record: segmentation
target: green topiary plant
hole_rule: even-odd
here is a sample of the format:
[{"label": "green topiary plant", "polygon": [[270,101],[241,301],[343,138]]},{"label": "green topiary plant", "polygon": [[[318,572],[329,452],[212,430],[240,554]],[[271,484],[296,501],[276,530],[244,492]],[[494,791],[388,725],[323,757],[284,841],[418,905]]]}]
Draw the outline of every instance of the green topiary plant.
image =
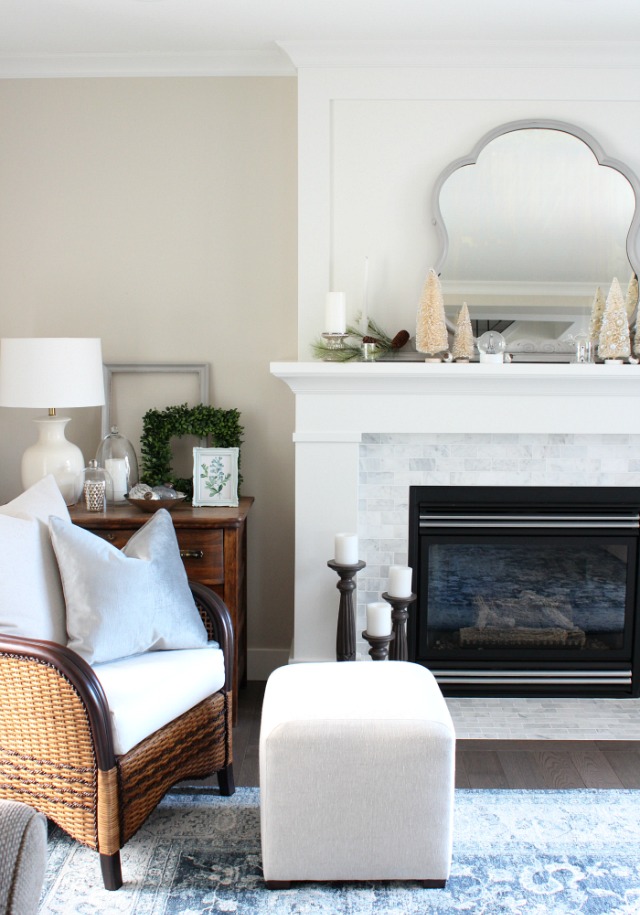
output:
[{"label": "green topiary plant", "polygon": [[151,409],[143,417],[143,430],[141,438],[141,454],[142,458],[141,481],[151,486],[171,483],[178,491],[186,493],[189,499],[193,494],[193,478],[179,478],[173,473],[171,439],[192,435],[202,440],[204,447],[228,448],[241,446],[243,429],[239,422],[240,414],[236,409],[225,410],[201,404],[194,407],[183,404],[168,407],[163,411]]}]

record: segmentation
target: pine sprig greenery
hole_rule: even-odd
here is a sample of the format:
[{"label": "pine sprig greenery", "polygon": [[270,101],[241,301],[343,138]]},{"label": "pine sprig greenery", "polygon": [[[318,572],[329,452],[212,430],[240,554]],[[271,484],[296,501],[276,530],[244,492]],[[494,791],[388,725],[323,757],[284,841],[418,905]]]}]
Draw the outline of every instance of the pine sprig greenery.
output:
[{"label": "pine sprig greenery", "polygon": [[206,447],[226,448],[241,447],[243,428],[240,424],[240,412],[235,409],[225,410],[202,404],[192,407],[186,404],[167,407],[164,411],[151,409],[143,417],[143,431],[141,437],[141,454],[142,458],[141,481],[151,486],[161,485],[166,482],[172,483],[176,489],[191,498],[193,493],[193,478],[179,478],[173,473],[172,462],[171,439],[190,435],[204,441]]},{"label": "pine sprig greenery", "polygon": [[358,313],[355,320],[356,324],[346,326],[346,335],[355,342],[346,341],[343,348],[338,350],[330,348],[323,340],[318,340],[312,343],[311,347],[313,355],[319,359],[330,357],[331,361],[346,362],[362,357],[362,343],[367,342],[375,342],[379,352],[383,354],[402,347],[410,339],[407,331],[401,331],[392,339],[373,318],[368,318],[366,332],[359,329],[362,314]]}]

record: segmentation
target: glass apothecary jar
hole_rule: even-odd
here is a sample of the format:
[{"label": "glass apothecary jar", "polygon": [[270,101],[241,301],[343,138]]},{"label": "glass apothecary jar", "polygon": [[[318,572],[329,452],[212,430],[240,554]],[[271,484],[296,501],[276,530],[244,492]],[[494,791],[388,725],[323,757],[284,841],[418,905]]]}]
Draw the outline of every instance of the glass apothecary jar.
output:
[{"label": "glass apothecary jar", "polygon": [[113,500],[113,483],[110,475],[107,470],[99,466],[97,460],[91,460],[88,465],[77,476],[75,490],[77,503],[82,505],[87,511],[102,512],[106,510],[107,503]]},{"label": "glass apothecary jar", "polygon": [[136,455],[132,444],[126,437],[119,433],[117,426],[112,426],[110,432],[102,441],[96,453],[96,460],[99,466],[104,468],[109,474],[112,480],[112,496],[109,501],[118,503],[126,501],[126,496],[132,486],[138,482],[138,467]]}]

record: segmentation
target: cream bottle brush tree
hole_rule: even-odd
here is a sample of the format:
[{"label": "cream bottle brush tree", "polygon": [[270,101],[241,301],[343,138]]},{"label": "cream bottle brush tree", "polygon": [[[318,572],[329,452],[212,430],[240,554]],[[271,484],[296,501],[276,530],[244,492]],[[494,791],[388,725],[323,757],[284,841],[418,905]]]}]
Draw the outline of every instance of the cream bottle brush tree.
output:
[{"label": "cream bottle brush tree", "polygon": [[427,357],[436,357],[440,354],[448,352],[449,340],[445,316],[443,297],[439,278],[434,270],[430,269],[424,285],[418,307],[416,329],[416,349],[420,352],[425,353]]},{"label": "cream bottle brush tree", "polygon": [[468,307],[466,301],[462,306],[458,315],[452,346],[452,355],[455,361],[463,362],[470,361],[474,353],[474,339]]},{"label": "cream bottle brush tree", "polygon": [[631,278],[628,285],[626,298],[625,307],[630,325],[634,315],[638,302],[638,296],[639,292],[637,276],[634,274]]},{"label": "cream bottle brush tree", "polygon": [[598,346],[603,316],[605,308],[605,301],[601,288],[597,287],[592,306],[589,329],[589,336],[594,352]]},{"label": "cream bottle brush tree", "polygon": [[598,344],[598,355],[604,360],[620,361],[630,356],[630,340],[628,318],[623,295],[618,280],[614,277],[608,294],[603,315]]}]

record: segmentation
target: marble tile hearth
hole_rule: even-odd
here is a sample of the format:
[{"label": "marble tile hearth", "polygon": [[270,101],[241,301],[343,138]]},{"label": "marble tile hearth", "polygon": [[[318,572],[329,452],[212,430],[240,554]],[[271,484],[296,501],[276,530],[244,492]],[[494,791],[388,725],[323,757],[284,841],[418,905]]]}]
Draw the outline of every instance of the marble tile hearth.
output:
[{"label": "marble tile hearth", "polygon": [[452,717],[458,739],[551,740],[640,740],[640,699],[580,698],[510,698],[448,697],[446,701]]}]

